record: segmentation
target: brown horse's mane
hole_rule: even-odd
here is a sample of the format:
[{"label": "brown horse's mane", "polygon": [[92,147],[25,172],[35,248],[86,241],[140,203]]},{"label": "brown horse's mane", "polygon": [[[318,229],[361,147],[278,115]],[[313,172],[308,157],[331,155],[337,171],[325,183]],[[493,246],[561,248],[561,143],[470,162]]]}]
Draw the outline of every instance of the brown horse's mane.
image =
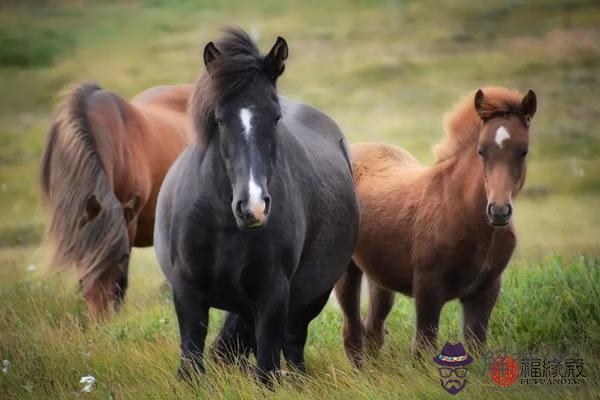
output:
[{"label": "brown horse's mane", "polygon": [[[89,83],[69,88],[63,93],[47,136],[47,141],[40,167],[40,183],[42,194],[51,210],[51,220],[48,227],[48,235],[52,245],[52,254],[50,263],[51,267],[62,267],[75,263],[84,269],[81,282],[83,293],[111,265],[107,261],[112,249],[120,239],[124,224],[122,207],[115,197],[102,164],[87,115],[87,100],[95,92],[102,89],[95,84]],[[95,195],[103,208],[101,213],[94,219],[93,223],[82,224],[87,202],[91,194]]]},{"label": "brown horse's mane", "polygon": [[188,112],[192,119],[192,123],[198,140],[205,143],[210,139],[209,135],[216,129],[216,122],[214,114],[216,105],[220,102],[244,89],[253,82],[259,74],[264,72],[263,65],[263,58],[253,40],[241,29],[233,27],[224,29],[224,36],[219,40],[215,44],[221,56],[210,63],[210,70],[200,75],[196,82],[189,104]]},{"label": "brown horse's mane", "polygon": [[[474,104],[474,98],[475,92],[465,97],[454,106],[453,110],[445,114],[444,119],[444,126],[445,136],[443,140],[435,146],[433,152],[437,163],[444,161],[457,155],[463,149],[477,143],[481,126],[482,117],[476,112]],[[522,108],[521,103],[524,96],[517,91],[511,90],[501,87],[487,87],[482,89],[486,100],[483,105],[483,118],[489,118],[501,114],[522,114]]]}]

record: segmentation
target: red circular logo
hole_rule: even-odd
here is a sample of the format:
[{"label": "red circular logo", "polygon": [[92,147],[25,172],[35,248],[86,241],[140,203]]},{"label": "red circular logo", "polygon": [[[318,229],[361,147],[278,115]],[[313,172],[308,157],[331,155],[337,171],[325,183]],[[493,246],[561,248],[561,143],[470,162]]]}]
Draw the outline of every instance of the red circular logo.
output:
[{"label": "red circular logo", "polygon": [[508,355],[503,355],[496,358],[491,364],[490,369],[488,372],[489,376],[501,387],[508,387],[515,383],[518,378],[520,373],[518,364],[516,360]]}]

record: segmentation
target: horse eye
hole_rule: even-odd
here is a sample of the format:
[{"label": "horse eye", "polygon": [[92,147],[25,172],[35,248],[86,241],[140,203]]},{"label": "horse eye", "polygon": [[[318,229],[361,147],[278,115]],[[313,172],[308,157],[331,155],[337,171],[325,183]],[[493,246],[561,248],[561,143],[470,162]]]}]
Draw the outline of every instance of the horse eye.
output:
[{"label": "horse eye", "polygon": [[216,121],[219,126],[223,126],[224,123],[222,119],[218,118],[216,118]]},{"label": "horse eye", "polygon": [[484,158],[484,153],[482,149],[479,149],[478,151],[478,155],[479,154],[481,158]]},{"label": "horse eye", "polygon": [[522,157],[526,157],[528,153],[528,150],[523,150],[521,153],[521,155]]},{"label": "horse eye", "polygon": [[278,115],[274,118],[274,122],[276,123],[280,121],[282,117],[280,113],[279,115]]}]

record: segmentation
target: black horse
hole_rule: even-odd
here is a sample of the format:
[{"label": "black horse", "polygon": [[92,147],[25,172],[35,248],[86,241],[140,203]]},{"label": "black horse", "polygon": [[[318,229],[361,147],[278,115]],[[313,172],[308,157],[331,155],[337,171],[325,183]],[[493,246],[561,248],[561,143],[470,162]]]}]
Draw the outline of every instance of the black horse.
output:
[{"label": "black horse", "polygon": [[279,370],[281,351],[292,368],[304,371],[304,349],[309,323],[324,307],[334,285],[348,265],[357,239],[359,208],[353,183],[349,155],[342,132],[330,118],[313,108],[278,96],[275,82],[282,73],[288,52],[286,41],[279,37],[267,56],[261,56],[255,44],[242,30],[229,29],[217,44],[208,43],[203,51],[207,72],[198,79],[189,107],[197,140],[184,151],[170,169],[159,194],[156,217],[155,246],[161,266],[172,286],[181,339],[181,375],[188,376],[191,367],[203,372],[203,350],[207,331],[209,306],[229,311],[213,351],[227,361],[252,351],[256,355],[259,377],[263,382]]}]

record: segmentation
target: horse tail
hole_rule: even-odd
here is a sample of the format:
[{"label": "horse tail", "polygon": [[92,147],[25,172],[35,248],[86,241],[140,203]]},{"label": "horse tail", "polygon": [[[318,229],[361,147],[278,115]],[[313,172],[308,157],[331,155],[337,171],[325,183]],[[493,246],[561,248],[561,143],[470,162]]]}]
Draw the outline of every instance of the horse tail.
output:
[{"label": "horse tail", "polygon": [[[89,99],[95,93],[102,90],[97,84],[86,83],[70,88],[64,93],[55,113],[47,136],[47,140],[40,167],[40,186],[42,194],[51,212],[48,234],[52,249],[50,265],[56,267],[75,264],[84,270],[79,274],[83,292],[111,264],[106,262],[109,251],[116,245],[122,236],[124,223],[123,214],[121,207],[113,192],[99,154],[88,116]],[[90,201],[99,207],[90,211]],[[94,223],[88,223],[93,217]]]}]

